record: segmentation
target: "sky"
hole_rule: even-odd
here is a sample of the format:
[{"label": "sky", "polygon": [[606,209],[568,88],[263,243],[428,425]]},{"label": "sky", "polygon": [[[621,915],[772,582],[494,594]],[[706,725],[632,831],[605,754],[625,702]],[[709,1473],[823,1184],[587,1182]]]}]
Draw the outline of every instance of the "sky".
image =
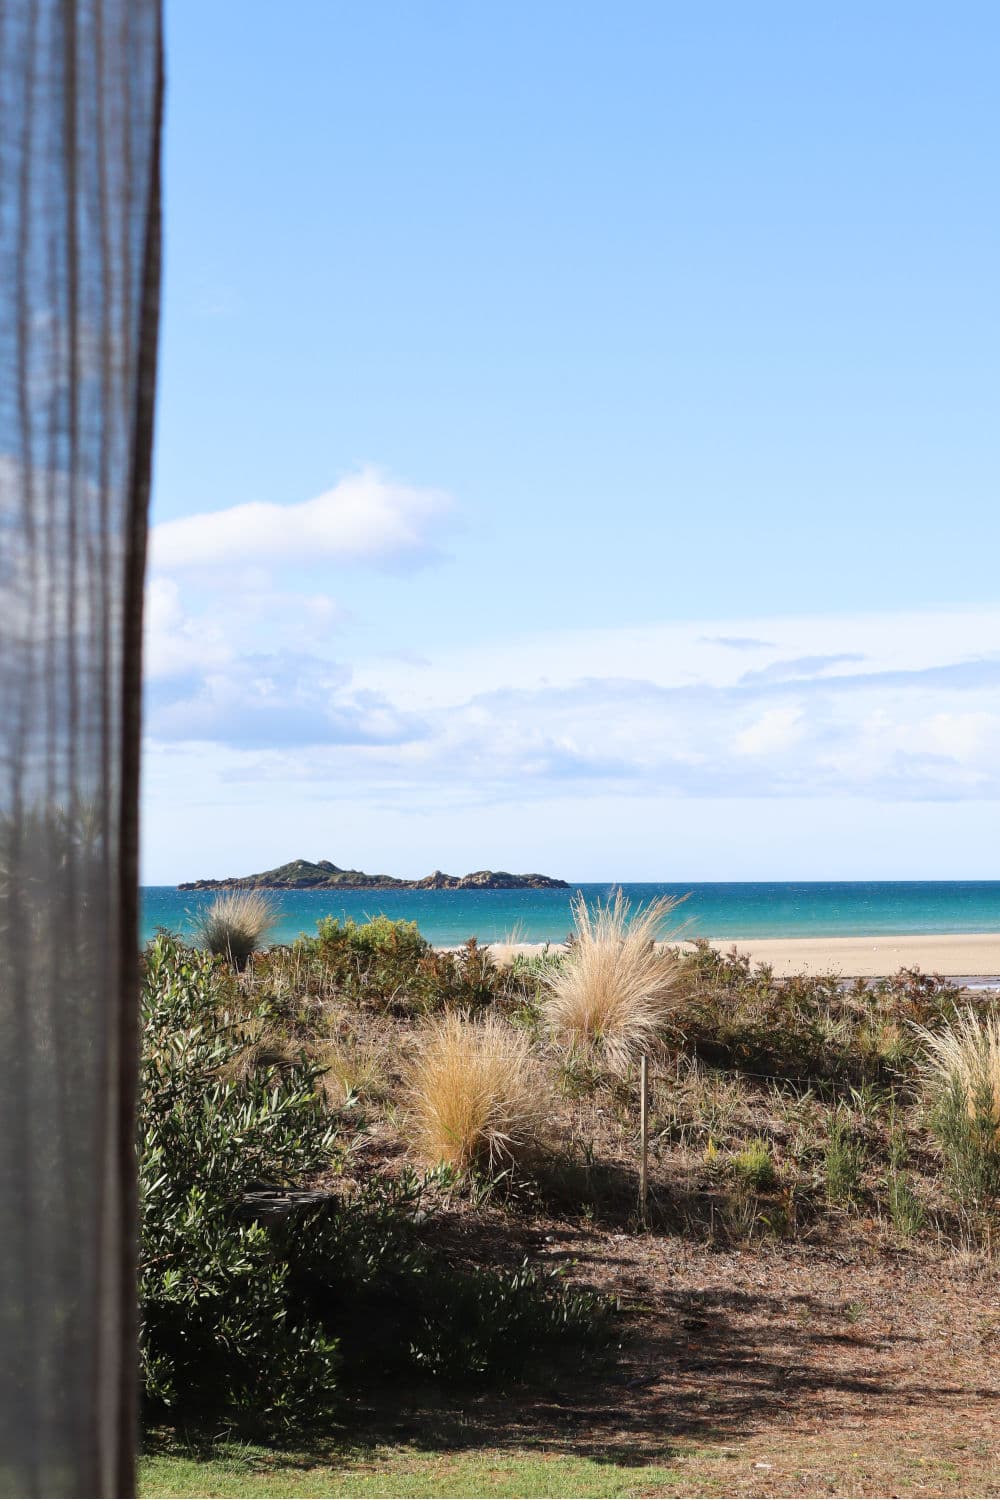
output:
[{"label": "sky", "polygon": [[147,625],[142,877],[150,884],[252,871],[301,856],[406,875],[487,867],[544,871],[573,880],[988,878],[1000,875],[1000,598],[997,587],[1000,475],[999,10],[985,3],[576,0],[392,3],[388,0],[174,0],[167,6],[166,246]]}]

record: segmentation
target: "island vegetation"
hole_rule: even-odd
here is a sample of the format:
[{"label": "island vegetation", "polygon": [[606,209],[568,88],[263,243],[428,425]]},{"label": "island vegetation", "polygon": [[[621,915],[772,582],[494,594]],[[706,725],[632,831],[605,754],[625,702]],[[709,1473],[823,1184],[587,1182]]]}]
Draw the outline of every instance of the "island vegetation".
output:
[{"label": "island vegetation", "polygon": [[235,888],[258,889],[324,889],[384,891],[393,890],[457,890],[568,889],[567,881],[535,873],[515,874],[503,871],[481,870],[457,877],[437,870],[425,877],[411,880],[382,874],[370,874],[354,869],[343,869],[327,860],[315,862],[299,859],[269,870],[244,876],[232,876],[219,879],[202,879],[181,883],[178,888],[182,890],[206,890]]}]

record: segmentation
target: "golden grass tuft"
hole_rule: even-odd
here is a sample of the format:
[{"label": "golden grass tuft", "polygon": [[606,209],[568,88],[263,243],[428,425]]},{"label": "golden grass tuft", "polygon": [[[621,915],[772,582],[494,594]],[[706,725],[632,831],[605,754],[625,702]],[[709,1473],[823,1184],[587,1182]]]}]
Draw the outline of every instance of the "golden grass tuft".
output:
[{"label": "golden grass tuft", "polygon": [[195,936],[201,946],[216,955],[227,959],[241,972],[251,957],[277,923],[279,912],[274,902],[264,891],[253,889],[236,889],[216,898],[208,908],[198,913],[194,923]]},{"label": "golden grass tuft", "polygon": [[940,1100],[960,1104],[971,1126],[981,1126],[984,1119],[995,1122],[994,1143],[1000,1147],[1000,1012],[983,1016],[967,1009],[957,1013],[951,1024],[942,1030],[932,1031],[922,1027],[915,1028],[925,1047],[925,1077]]},{"label": "golden grass tuft", "polygon": [[442,1162],[462,1170],[474,1165],[498,1166],[522,1159],[540,1146],[549,1114],[548,1091],[527,1036],[496,1015],[473,1019],[463,1013],[450,1011],[426,1025],[407,1073],[408,1100],[417,1148],[424,1159],[435,1164]]},{"label": "golden grass tuft", "polygon": [[662,898],[633,910],[619,889],[610,901],[589,907],[582,892],[572,901],[576,936],[562,964],[545,976],[546,994],[541,1006],[550,1033],[562,1046],[598,1050],[612,1069],[623,1070],[657,1041],[675,1006],[681,963],[676,950],[657,946],[664,923],[679,903],[675,898]]}]

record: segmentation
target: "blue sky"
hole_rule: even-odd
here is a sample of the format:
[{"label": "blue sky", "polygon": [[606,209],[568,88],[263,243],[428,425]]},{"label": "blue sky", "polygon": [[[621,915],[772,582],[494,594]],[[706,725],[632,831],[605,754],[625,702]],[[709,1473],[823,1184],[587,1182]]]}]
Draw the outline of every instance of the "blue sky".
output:
[{"label": "blue sky", "polygon": [[993,875],[1000,820],[1000,605],[997,601],[1000,329],[997,168],[1000,13],[985,4],[504,3],[480,5],[176,0],[168,9],[167,240],[150,588],[144,870],[150,882],[260,867],[301,854],[417,874],[433,866],[542,868],[574,878],[801,878]]}]

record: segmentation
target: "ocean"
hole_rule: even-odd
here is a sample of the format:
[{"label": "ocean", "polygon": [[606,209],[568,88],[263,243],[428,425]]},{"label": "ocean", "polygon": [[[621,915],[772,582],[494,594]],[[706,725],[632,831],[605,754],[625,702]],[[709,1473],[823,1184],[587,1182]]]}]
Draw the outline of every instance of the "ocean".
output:
[{"label": "ocean", "polygon": [[[886,882],[620,883],[624,894],[637,904],[664,895],[686,897],[676,916],[685,937],[703,936],[716,939],[934,934],[1000,931],[1000,881]],[[569,901],[578,889],[590,900],[606,899],[616,886],[603,883],[585,883],[568,890],[460,891],[271,891],[281,915],[271,941],[288,942],[303,933],[313,934],[321,917],[364,919],[376,914],[416,921],[427,939],[437,945],[459,944],[474,935],[481,941],[560,942],[573,927]],[[160,927],[189,935],[194,913],[214,899],[214,892],[180,891],[173,887],[147,886],[141,891],[141,935],[144,942]]]}]

